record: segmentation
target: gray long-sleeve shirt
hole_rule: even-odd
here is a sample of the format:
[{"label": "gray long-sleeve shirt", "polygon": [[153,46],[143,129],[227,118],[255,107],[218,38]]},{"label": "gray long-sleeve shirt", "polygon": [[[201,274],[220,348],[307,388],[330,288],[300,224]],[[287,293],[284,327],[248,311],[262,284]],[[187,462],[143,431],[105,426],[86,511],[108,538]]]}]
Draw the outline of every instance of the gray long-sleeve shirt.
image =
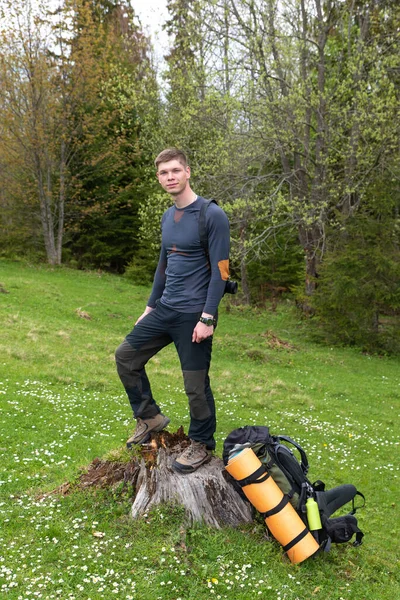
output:
[{"label": "gray long-sleeve shirt", "polygon": [[151,295],[147,305],[154,308],[157,300],[169,307],[180,312],[204,312],[214,316],[224,292],[226,282],[229,276],[229,251],[230,245],[229,222],[223,210],[212,202],[206,211],[206,228],[208,239],[209,262],[200,243],[198,222],[201,205],[206,201],[201,196],[192,203],[181,210],[174,205],[165,212],[161,220],[162,238],[160,256],[154,279]]}]

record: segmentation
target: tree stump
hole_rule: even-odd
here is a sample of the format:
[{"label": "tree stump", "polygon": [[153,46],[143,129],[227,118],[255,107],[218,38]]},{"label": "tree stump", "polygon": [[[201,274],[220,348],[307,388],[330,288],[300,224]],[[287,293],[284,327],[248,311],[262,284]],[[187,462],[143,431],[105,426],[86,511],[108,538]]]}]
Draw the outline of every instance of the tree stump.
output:
[{"label": "tree stump", "polygon": [[132,517],[138,518],[148,511],[151,507],[168,503],[176,504],[184,507],[186,515],[190,523],[201,522],[216,529],[226,525],[235,526],[253,521],[253,510],[250,504],[239,495],[229,480],[229,476],[225,471],[223,461],[217,457],[212,457],[210,461],[191,474],[180,474],[173,471],[171,465],[175,458],[189,445],[190,441],[185,435],[182,427],[174,434],[165,431],[152,435],[151,441],[141,447],[142,458],[136,484],[136,492],[132,508]]},{"label": "tree stump", "polygon": [[184,507],[188,523],[199,522],[218,529],[225,525],[236,526],[253,521],[254,511],[252,507],[236,490],[229,475],[226,471],[222,459],[213,456],[209,463],[203,465],[193,473],[181,475],[172,470],[172,462],[190,443],[181,426],[175,434],[165,431],[153,434],[149,442],[134,449],[130,461],[106,460],[94,459],[87,469],[79,478],[78,483],[66,483],[45,495],[56,494],[68,495],[74,488],[87,489],[91,487],[112,488],[118,485],[131,485],[133,490],[133,502],[131,512],[133,518],[138,518],[144,515],[151,507],[166,504],[175,504]]}]

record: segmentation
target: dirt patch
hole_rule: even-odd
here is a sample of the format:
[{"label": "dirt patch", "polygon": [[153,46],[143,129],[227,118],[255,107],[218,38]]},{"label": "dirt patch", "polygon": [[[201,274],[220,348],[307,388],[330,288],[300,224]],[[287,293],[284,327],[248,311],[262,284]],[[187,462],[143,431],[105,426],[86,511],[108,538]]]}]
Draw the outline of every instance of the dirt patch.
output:
[{"label": "dirt patch", "polygon": [[51,491],[39,497],[41,498],[51,495],[61,495],[66,496],[74,491],[86,489],[90,487],[111,488],[120,483],[129,484],[135,487],[143,460],[147,468],[151,469],[156,464],[158,451],[161,447],[169,454],[183,451],[189,444],[191,440],[185,435],[182,425],[174,434],[167,431],[152,434],[149,442],[138,447],[134,455],[130,461],[126,462],[115,460],[102,460],[96,457],[75,482],[67,482]]},{"label": "dirt patch", "polygon": [[292,344],[288,342],[281,339],[270,331],[269,330],[261,334],[261,337],[265,338],[268,346],[273,349],[296,350],[296,347]]}]

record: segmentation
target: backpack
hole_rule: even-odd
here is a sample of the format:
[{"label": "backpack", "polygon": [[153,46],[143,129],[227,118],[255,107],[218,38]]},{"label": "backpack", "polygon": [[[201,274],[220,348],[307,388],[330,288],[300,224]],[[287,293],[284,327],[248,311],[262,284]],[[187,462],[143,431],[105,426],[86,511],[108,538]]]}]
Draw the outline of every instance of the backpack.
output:
[{"label": "backpack", "polygon": [[206,212],[208,208],[211,203],[218,204],[216,200],[210,199],[212,200],[205,200],[200,209],[198,225],[200,242],[203,249],[208,259],[208,239],[206,227]]},{"label": "backpack", "polygon": [[[223,461],[226,466],[231,456],[247,447],[251,448],[284,494],[289,500],[305,524],[308,525],[306,504],[307,498],[312,498],[317,502],[321,520],[322,528],[313,532],[322,550],[328,551],[332,543],[340,543],[349,542],[355,533],[356,538],[352,545],[357,546],[361,544],[364,535],[358,527],[355,512],[361,506],[355,507],[354,499],[357,495],[361,497],[365,503],[364,495],[351,484],[342,485],[325,491],[325,484],[319,480],[313,483],[307,478],[309,463],[305,452],[301,446],[288,436],[284,435],[271,435],[267,426],[245,426],[231,432],[225,440],[223,448]],[[332,514],[341,507],[351,501],[352,509],[349,514],[331,519]],[[244,497],[240,485],[227,473],[230,480],[239,493]],[[286,444],[292,445],[298,452],[300,456],[300,462],[296,457],[294,453]]]},{"label": "backpack", "polygon": [[[209,261],[208,243],[208,239],[206,225],[206,212],[210,204],[213,203],[218,204],[216,200],[210,199],[212,200],[205,200],[200,209],[198,225],[199,236],[200,242],[208,261]],[[229,279],[226,283],[225,288],[224,294],[237,294],[238,286],[237,282]]]}]

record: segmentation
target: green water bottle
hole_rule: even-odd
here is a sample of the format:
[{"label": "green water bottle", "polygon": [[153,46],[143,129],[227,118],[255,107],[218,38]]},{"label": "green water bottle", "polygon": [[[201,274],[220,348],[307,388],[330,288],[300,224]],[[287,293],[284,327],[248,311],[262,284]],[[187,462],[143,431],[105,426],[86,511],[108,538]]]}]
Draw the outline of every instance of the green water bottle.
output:
[{"label": "green water bottle", "polygon": [[307,517],[309,529],[311,531],[322,529],[322,525],[318,506],[317,502],[311,497],[307,499],[306,505]]}]

